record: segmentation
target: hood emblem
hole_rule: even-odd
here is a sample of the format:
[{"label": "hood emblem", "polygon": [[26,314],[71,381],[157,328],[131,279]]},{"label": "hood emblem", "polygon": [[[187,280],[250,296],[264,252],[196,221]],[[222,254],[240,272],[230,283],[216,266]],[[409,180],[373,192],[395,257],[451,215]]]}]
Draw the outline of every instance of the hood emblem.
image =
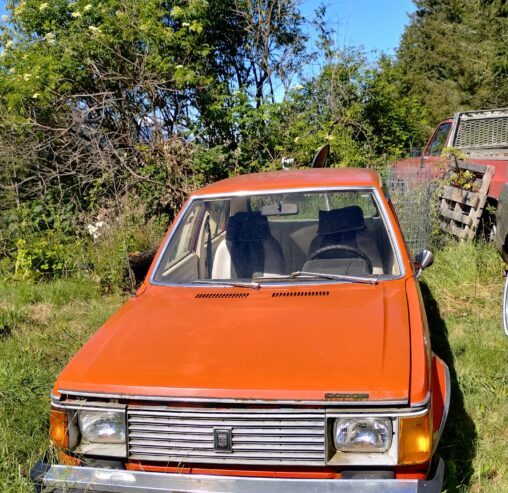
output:
[{"label": "hood emblem", "polygon": [[214,450],[218,452],[232,452],[232,430],[228,428],[214,428],[213,432],[214,436]]}]

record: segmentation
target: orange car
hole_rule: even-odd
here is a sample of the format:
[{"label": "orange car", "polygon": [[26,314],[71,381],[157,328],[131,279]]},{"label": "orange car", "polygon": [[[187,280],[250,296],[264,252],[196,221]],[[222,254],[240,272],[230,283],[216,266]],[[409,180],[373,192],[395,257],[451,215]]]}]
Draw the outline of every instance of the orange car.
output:
[{"label": "orange car", "polygon": [[58,378],[52,393],[50,436],[57,463],[39,462],[31,474],[40,487],[54,490],[126,492],[139,491],[256,493],[261,492],[368,492],[433,493],[442,490],[443,462],[431,460],[445,423],[450,397],[450,381],[446,364],[431,352],[428,328],[417,279],[421,270],[432,262],[432,255],[425,251],[411,261],[391,205],[375,172],[363,169],[310,169],[246,175],[211,184],[191,196],[172,225],[141,288],[77,353]]}]

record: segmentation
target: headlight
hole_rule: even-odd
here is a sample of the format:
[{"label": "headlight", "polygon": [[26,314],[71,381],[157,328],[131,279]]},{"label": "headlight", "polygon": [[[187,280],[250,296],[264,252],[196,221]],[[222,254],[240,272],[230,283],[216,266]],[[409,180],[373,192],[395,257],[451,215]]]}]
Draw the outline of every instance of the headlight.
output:
[{"label": "headlight", "polygon": [[98,410],[79,410],[77,413],[77,418],[79,429],[81,436],[81,441],[74,452],[85,455],[120,457],[126,457],[126,451],[125,410],[116,411],[106,410],[102,411]]},{"label": "headlight", "polygon": [[390,418],[341,418],[336,420],[334,428],[334,441],[337,451],[344,452],[361,452],[370,453],[374,452],[381,453],[385,452],[389,450],[392,442],[392,423]]},{"label": "headlight", "polygon": [[81,432],[82,440],[86,442],[116,444],[121,443],[125,443],[125,421],[123,412],[105,411],[78,411],[78,418],[79,428]]}]

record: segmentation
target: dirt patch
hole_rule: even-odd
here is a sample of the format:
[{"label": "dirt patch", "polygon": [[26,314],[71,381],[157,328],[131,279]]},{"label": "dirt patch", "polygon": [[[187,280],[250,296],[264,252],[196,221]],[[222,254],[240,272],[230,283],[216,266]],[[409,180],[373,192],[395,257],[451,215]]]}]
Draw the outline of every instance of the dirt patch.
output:
[{"label": "dirt patch", "polygon": [[44,325],[48,324],[54,315],[54,305],[47,303],[38,303],[28,307],[28,314],[31,320],[40,325]]}]

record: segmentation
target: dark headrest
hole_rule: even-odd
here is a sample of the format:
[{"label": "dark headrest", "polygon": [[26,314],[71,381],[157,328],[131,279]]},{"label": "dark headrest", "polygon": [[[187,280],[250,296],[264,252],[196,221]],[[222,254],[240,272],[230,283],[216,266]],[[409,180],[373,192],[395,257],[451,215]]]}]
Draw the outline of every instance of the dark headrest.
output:
[{"label": "dark headrest", "polygon": [[318,235],[325,235],[337,233],[342,233],[364,229],[365,225],[364,218],[362,209],[356,205],[328,211],[319,210],[319,216]]},{"label": "dark headrest", "polygon": [[260,212],[239,212],[229,218],[226,230],[226,240],[235,242],[248,241],[262,241],[270,237],[270,232],[268,222],[266,216],[262,216]]}]

